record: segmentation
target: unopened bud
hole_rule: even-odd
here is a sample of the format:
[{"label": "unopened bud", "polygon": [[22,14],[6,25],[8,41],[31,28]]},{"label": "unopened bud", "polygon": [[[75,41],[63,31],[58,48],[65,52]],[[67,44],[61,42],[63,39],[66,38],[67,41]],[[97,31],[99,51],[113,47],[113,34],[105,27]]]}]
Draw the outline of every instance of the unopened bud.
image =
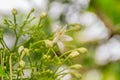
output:
[{"label": "unopened bud", "polygon": [[76,64],[69,67],[72,69],[81,69],[82,67],[82,65],[78,64]]},{"label": "unopened bud", "polygon": [[25,66],[25,63],[22,59],[19,63],[20,66],[23,67]]},{"label": "unopened bud", "polygon": [[7,19],[5,17],[3,23],[6,24],[7,23]]},{"label": "unopened bud", "polygon": [[33,8],[32,7],[31,12],[34,12],[36,10]]},{"label": "unopened bud", "polygon": [[44,40],[46,47],[48,47],[48,48],[53,46],[53,42],[49,40]]},{"label": "unopened bud", "polygon": [[17,10],[13,8],[12,10],[12,14],[15,15],[17,14]]},{"label": "unopened bud", "polygon": [[77,78],[81,78],[83,76],[81,74],[75,71],[76,72],[71,72],[72,75]]},{"label": "unopened bud", "polygon": [[53,73],[53,71],[49,69],[47,70],[46,71],[46,72],[51,73]]},{"label": "unopened bud", "polygon": [[81,53],[86,53],[88,50],[85,48],[80,48],[77,50]]},{"label": "unopened bud", "polygon": [[13,26],[9,26],[10,29],[14,29],[14,27]]},{"label": "unopened bud", "polygon": [[73,58],[79,55],[79,52],[77,51],[72,51],[69,55],[70,58]]},{"label": "unopened bud", "polygon": [[51,56],[47,55],[44,55],[43,58],[48,60],[52,57]]},{"label": "unopened bud", "polygon": [[24,49],[24,46],[20,46],[18,49],[18,53],[20,54]]},{"label": "unopened bud", "polygon": [[47,13],[43,12],[42,12],[40,17],[43,18],[47,16]]},{"label": "unopened bud", "polygon": [[80,30],[81,28],[81,26],[77,24],[76,24],[74,28],[72,29],[75,30]]},{"label": "unopened bud", "polygon": [[29,50],[26,48],[25,47],[23,51],[27,57],[28,55],[29,57]]},{"label": "unopened bud", "polygon": [[29,50],[26,48],[25,47],[22,51],[20,58],[22,61],[22,59],[25,55],[28,56],[29,56]]}]

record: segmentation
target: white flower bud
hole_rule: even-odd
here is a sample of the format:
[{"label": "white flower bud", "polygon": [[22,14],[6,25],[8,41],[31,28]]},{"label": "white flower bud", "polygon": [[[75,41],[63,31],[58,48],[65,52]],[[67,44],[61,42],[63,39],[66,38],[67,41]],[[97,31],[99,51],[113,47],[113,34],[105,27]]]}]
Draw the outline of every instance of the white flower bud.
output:
[{"label": "white flower bud", "polygon": [[40,17],[43,18],[47,16],[47,13],[43,12],[42,12]]},{"label": "white flower bud", "polygon": [[83,76],[81,74],[75,71],[70,73],[72,74],[72,75],[77,78],[81,78]]},{"label": "white flower bud", "polygon": [[46,47],[48,47],[48,48],[53,46],[53,42],[49,40],[44,40]]},{"label": "white flower bud", "polygon": [[82,67],[82,65],[78,64],[76,64],[69,67],[72,69],[81,69]]},{"label": "white flower bud", "polygon": [[86,53],[88,50],[85,48],[80,48],[77,50],[81,53]]},{"label": "white flower bud", "polygon": [[21,53],[24,49],[24,46],[20,46],[18,49],[18,53],[21,54]]},{"label": "white flower bud", "polygon": [[28,56],[29,56],[29,50],[26,48],[25,47],[22,51],[20,58],[22,61],[22,59],[25,55]]},{"label": "white flower bud", "polygon": [[12,10],[12,14],[15,15],[17,14],[17,10],[13,8]]},{"label": "white flower bud", "polygon": [[25,62],[22,60],[20,60],[19,64],[22,68],[23,67],[25,66]]},{"label": "white flower bud", "polygon": [[28,55],[29,57],[29,50],[26,48],[25,47],[23,51],[27,57]]},{"label": "white flower bud", "polygon": [[77,51],[72,51],[69,55],[70,58],[73,58],[79,55],[79,52]]}]

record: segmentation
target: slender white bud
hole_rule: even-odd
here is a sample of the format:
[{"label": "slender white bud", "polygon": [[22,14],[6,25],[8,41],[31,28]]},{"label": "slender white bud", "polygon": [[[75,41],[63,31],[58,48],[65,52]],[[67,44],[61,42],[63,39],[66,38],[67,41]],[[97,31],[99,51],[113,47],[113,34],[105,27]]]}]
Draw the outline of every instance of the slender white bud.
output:
[{"label": "slender white bud", "polygon": [[25,66],[25,62],[22,60],[20,60],[19,64],[22,68],[23,67]]},{"label": "slender white bud", "polygon": [[69,67],[72,69],[81,69],[82,67],[82,65],[78,64],[76,64]]},{"label": "slender white bud", "polygon": [[24,46],[20,46],[18,49],[18,53],[21,54],[21,53],[24,49]]},{"label": "slender white bud", "polygon": [[69,55],[70,58],[73,58],[79,55],[79,52],[77,51],[72,51]]},{"label": "slender white bud", "polygon": [[29,56],[29,49],[25,48],[24,48],[23,52],[24,52],[26,56]]},{"label": "slender white bud", "polygon": [[77,50],[81,53],[86,53],[88,50],[85,48],[80,48]]}]

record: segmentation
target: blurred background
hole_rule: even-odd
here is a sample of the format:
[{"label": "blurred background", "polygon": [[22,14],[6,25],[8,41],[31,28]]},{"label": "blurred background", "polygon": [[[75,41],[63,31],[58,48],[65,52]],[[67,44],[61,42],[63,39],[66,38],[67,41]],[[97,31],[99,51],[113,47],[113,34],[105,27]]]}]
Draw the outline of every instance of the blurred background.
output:
[{"label": "blurred background", "polygon": [[[49,16],[46,22],[46,30],[49,31],[49,30],[53,32],[60,25],[62,25],[74,23],[81,24],[82,29],[79,31],[75,31],[69,34],[75,38],[72,42],[66,43],[66,47],[69,44],[71,47],[76,48],[81,47],[85,47],[88,49],[88,53],[86,54],[81,55],[72,60],[75,63],[79,63],[83,65],[83,69],[79,72],[81,72],[83,76],[82,80],[120,80],[120,53],[120,0],[0,0],[0,26],[2,26],[3,22],[3,17],[10,17],[11,19],[11,9],[16,8],[21,15],[17,17],[19,17],[22,21],[22,16],[23,16],[28,13],[31,9],[31,8],[35,8],[35,12],[34,15],[39,16],[41,12],[47,12]],[[7,44],[12,47],[13,42],[12,38],[10,35],[5,37],[6,42],[9,37],[9,40]]]}]

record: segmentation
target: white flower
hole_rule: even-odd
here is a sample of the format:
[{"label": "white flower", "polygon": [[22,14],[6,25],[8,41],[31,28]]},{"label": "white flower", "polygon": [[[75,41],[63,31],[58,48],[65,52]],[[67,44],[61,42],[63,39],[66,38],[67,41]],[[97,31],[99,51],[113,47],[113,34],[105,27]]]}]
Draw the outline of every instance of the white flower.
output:
[{"label": "white flower", "polygon": [[68,72],[71,72],[71,69],[67,68],[69,67],[65,65],[61,65],[63,66],[59,67],[58,71],[56,73],[57,75],[60,71],[60,74],[69,73],[64,75],[60,75],[57,77],[58,78],[54,80],[71,80],[72,77],[70,73]]},{"label": "white flower", "polygon": [[72,39],[73,38],[69,36],[64,34],[66,31],[67,25],[65,25],[65,26],[56,32],[55,37],[53,40],[53,43],[57,43],[58,46],[62,54],[64,51],[64,46],[63,42],[68,41],[74,40]]}]

